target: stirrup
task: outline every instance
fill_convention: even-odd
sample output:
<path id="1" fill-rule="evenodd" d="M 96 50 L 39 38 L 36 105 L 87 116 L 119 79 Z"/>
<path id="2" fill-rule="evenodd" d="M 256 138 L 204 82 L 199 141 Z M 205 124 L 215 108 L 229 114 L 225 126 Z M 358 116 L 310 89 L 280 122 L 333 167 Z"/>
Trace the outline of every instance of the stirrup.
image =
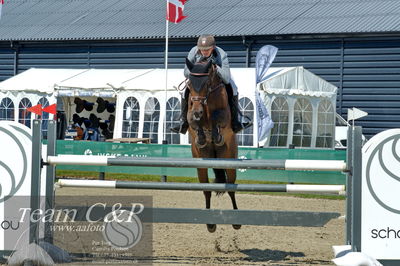
<path id="1" fill-rule="evenodd" d="M 174 127 L 171 127 L 170 130 L 175 133 L 185 134 L 187 132 L 188 128 L 189 127 L 188 122 L 181 122 L 178 126 Z"/>
<path id="2" fill-rule="evenodd" d="M 250 121 L 248 122 L 241 123 L 243 127 L 243 129 L 246 129 L 252 126 L 254 124 Z"/>
<path id="3" fill-rule="evenodd" d="M 248 122 L 243 122 L 245 123 L 239 122 L 231 129 L 234 131 L 234 133 L 238 133 L 245 129 L 246 129 L 252 126 L 254 124 L 250 121 Z"/>
<path id="4" fill-rule="evenodd" d="M 236 123 L 233 125 L 232 124 L 232 129 L 234 133 L 238 133 L 244 129 L 243 125 L 241 124 L 243 123 L 238 123 L 240 122 Z"/>

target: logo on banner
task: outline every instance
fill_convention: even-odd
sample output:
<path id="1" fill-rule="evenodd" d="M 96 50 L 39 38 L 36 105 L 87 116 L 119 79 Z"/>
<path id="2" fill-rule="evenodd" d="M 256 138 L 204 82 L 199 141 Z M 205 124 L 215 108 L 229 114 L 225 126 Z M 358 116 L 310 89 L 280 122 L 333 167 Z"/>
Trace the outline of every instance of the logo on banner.
<path id="1" fill-rule="evenodd" d="M 28 175 L 30 175 L 30 166 L 31 154 L 30 150 L 31 144 L 31 137 L 29 132 L 29 128 L 13 121 L 0 121 L 0 146 L 4 148 L 0 155 L 0 203 L 5 201 L 17 193 L 25 182 Z"/>
<path id="2" fill-rule="evenodd" d="M 87 148 L 84 152 L 84 155 L 93 155 L 93 154 L 92 150 L 88 149 Z"/>
<path id="3" fill-rule="evenodd" d="M 368 189 L 375 201 L 383 208 L 393 213 L 400 214 L 400 202 L 398 199 L 400 188 L 400 135 L 392 135 L 383 140 L 371 151 L 370 155 L 367 159 L 366 170 L 365 175 Z"/>

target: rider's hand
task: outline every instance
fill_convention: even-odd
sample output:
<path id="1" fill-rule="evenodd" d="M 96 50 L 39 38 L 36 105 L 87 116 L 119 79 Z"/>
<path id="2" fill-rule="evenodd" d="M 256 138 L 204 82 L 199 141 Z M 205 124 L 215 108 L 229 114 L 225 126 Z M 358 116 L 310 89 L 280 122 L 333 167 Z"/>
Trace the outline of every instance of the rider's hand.
<path id="1" fill-rule="evenodd" d="M 216 58 L 213 56 L 211 56 L 211 58 L 210 56 L 208 60 L 212 62 L 213 65 L 217 65 Z"/>

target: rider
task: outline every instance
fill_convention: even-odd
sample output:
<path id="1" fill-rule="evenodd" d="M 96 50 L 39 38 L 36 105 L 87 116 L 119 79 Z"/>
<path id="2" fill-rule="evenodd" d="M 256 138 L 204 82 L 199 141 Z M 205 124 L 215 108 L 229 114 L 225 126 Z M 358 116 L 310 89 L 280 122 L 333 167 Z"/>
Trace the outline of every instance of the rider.
<path id="1" fill-rule="evenodd" d="M 232 120 L 231 122 L 233 131 L 237 133 L 253 124 L 250 122 L 242 122 L 242 114 L 240 111 L 238 103 L 238 93 L 237 88 L 231 78 L 229 63 L 227 55 L 225 51 L 216 45 L 214 37 L 211 35 L 201 35 L 198 39 L 197 46 L 194 46 L 190 51 L 187 58 L 193 63 L 200 62 L 206 60 L 211 60 L 216 65 L 217 73 L 218 75 L 226 86 L 231 113 Z M 189 90 L 187 87 L 182 95 L 181 106 L 181 112 L 180 123 L 178 126 L 171 128 L 171 131 L 178 133 L 185 134 L 189 126 L 187 119 L 188 105 L 188 98 Z M 191 73 L 185 64 L 184 74 L 187 79 Z"/>

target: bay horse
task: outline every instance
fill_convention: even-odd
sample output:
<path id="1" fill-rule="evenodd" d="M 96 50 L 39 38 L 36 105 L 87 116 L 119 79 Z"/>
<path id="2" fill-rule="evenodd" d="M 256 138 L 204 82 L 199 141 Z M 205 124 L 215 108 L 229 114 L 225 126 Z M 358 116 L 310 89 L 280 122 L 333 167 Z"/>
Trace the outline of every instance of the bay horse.
<path id="1" fill-rule="evenodd" d="M 190 92 L 188 100 L 188 113 L 187 117 L 189 124 L 189 132 L 191 140 L 192 157 L 197 158 L 237 158 L 238 152 L 238 146 L 236 136 L 231 127 L 231 113 L 228 101 L 228 96 L 225 85 L 217 74 L 216 66 L 209 62 L 192 63 L 186 57 L 186 64 L 190 72 L 188 86 Z M 215 176 L 214 183 L 225 183 L 234 184 L 236 179 L 236 169 L 213 169 Z M 199 183 L 208 183 L 208 168 L 197 168 Z M 211 191 L 204 191 L 206 205 L 206 209 L 210 209 L 211 201 Z M 235 197 L 235 192 L 228 192 L 232 203 L 233 209 L 238 209 Z M 215 232 L 216 228 L 216 224 L 207 224 L 207 228 L 210 233 Z M 240 229 L 241 225 L 232 225 L 234 229 Z M 216 193 L 219 195 L 224 193 Z"/>

